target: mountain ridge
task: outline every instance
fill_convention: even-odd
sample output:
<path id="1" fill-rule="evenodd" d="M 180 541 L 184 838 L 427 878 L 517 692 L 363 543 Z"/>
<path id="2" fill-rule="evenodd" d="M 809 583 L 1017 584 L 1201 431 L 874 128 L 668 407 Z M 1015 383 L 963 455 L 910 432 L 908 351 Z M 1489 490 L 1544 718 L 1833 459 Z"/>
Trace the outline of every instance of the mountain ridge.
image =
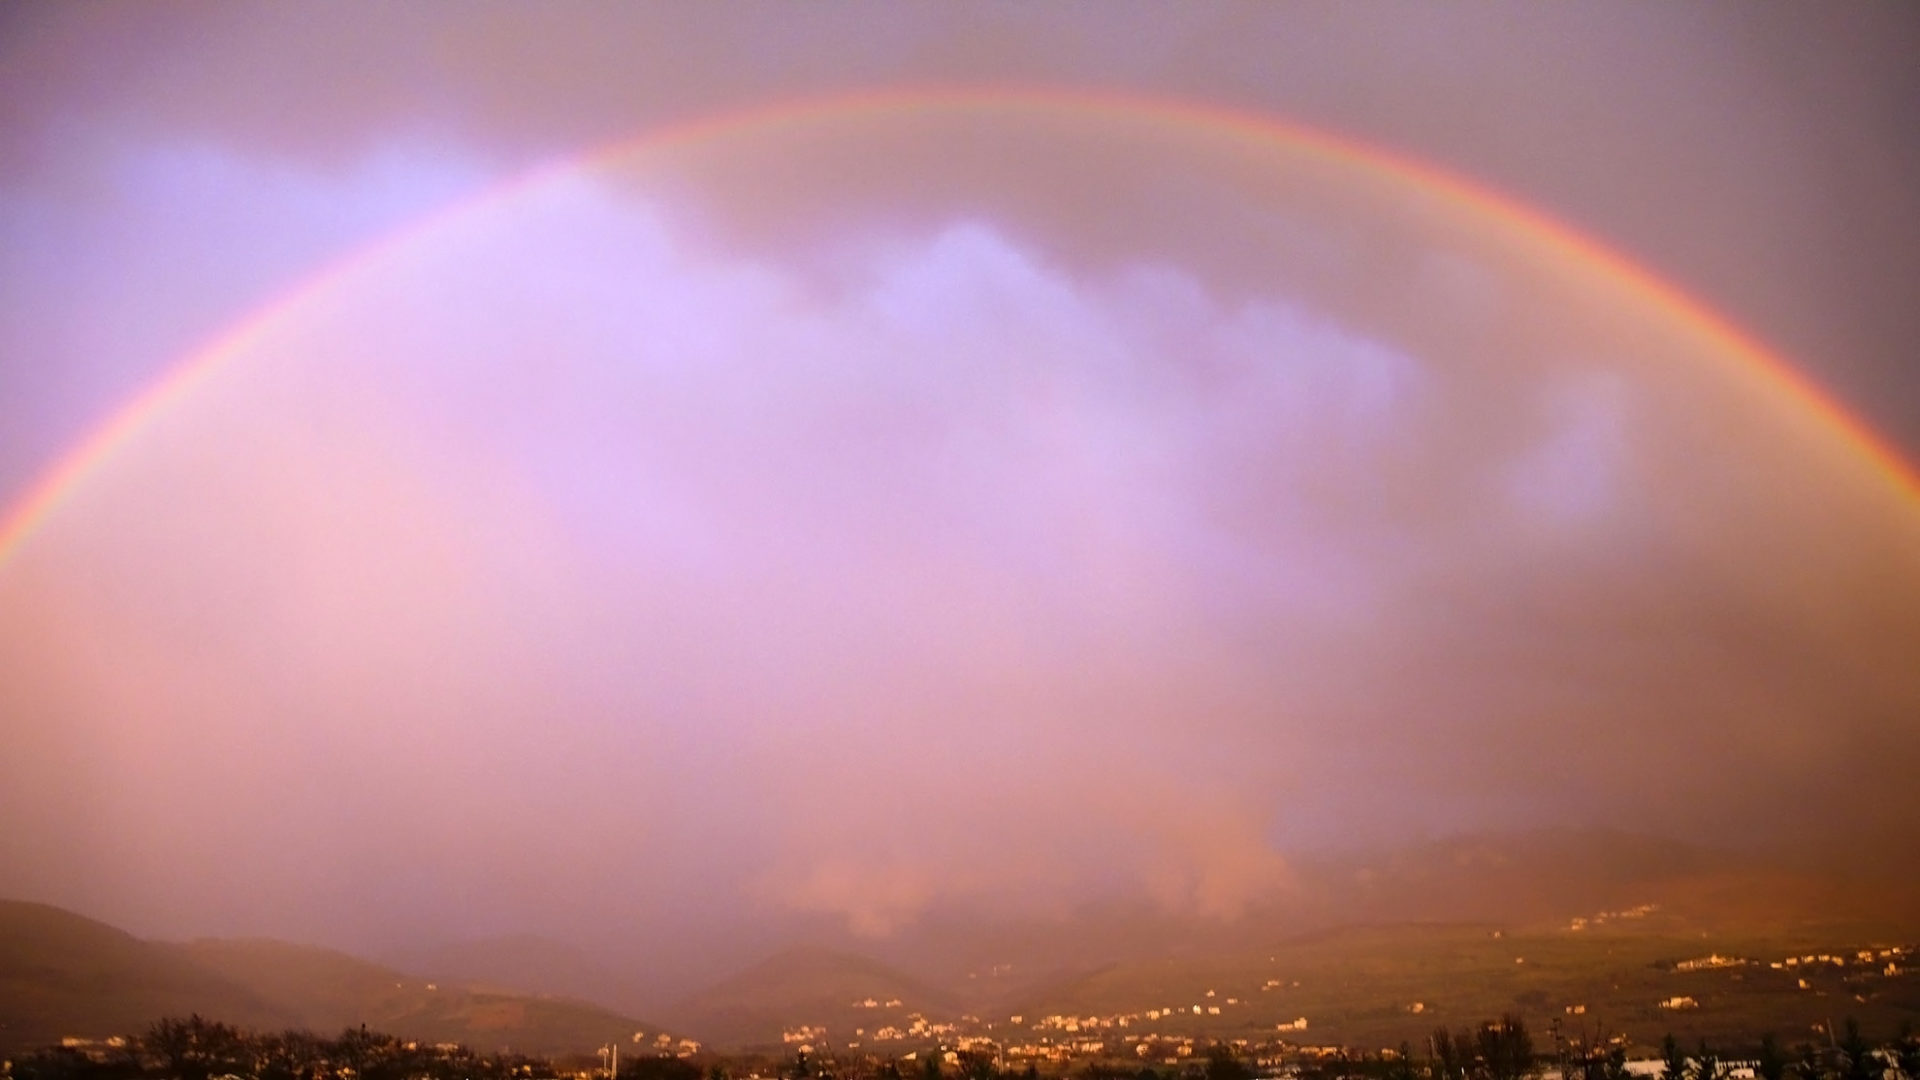
<path id="1" fill-rule="evenodd" d="M 584 1052 L 637 1031 L 658 1032 L 659 1027 L 583 1001 L 432 982 L 332 949 L 265 938 L 203 939 L 180 943 L 143 940 L 103 922 L 49 904 L 0 899 L 0 1050 L 43 1045 L 68 1037 L 100 1038 L 140 1033 L 159 1018 L 198 1013 L 246 1028 L 333 1031 L 362 1024 L 400 1037 L 533 1053 Z"/>

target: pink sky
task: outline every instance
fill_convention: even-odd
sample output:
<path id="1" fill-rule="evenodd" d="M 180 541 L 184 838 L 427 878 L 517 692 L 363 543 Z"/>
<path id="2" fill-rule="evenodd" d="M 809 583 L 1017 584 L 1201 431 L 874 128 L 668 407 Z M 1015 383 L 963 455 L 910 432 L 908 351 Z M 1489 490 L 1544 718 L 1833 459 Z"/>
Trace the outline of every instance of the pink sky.
<path id="1" fill-rule="evenodd" d="M 361 947 L 435 933 L 704 940 L 818 919 L 885 936 L 943 905 L 1048 916 L 1112 895 L 1222 920 L 1287 888 L 1287 851 L 1476 829 L 1595 823 L 1728 843 L 1802 845 L 1839 835 L 1912 845 L 1920 672 L 1920 511 L 1827 431 L 1590 267 L 1547 260 L 1525 236 L 1374 173 L 1171 123 L 1061 108 L 901 111 L 730 134 L 574 171 L 444 220 L 297 303 L 187 399 L 148 422 L 0 570 L 0 892 L 67 904 L 153 934 L 261 933 Z M 1728 314 L 1906 447 L 1920 446 L 1908 346 L 1919 155 L 1888 102 L 1912 89 L 1914 25 L 1899 12 L 1685 9 L 1397 11 L 1373 9 L 847 8 L 727 16 L 587 7 L 231 8 L 26 8 L 0 35 L 0 496 L 16 495 L 144 385 L 327 262 L 540 162 L 685 119 L 816 93 L 936 82 L 1121 88 L 1302 120 L 1444 166 L 1573 223 Z"/>

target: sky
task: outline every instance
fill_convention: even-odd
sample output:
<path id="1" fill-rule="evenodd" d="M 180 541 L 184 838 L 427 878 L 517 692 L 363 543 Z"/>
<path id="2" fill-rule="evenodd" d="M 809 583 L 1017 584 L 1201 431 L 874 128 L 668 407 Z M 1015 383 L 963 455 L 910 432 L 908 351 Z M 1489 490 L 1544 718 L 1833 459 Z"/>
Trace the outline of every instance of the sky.
<path id="1" fill-rule="evenodd" d="M 351 948 L 515 932 L 697 951 L 825 927 L 877 942 L 943 910 L 1061 919 L 1089 900 L 1127 898 L 1198 920 L 1230 921 L 1291 888 L 1290 854 L 1488 829 L 1602 825 L 1751 848 L 1911 851 L 1920 814 L 1920 506 L 1909 463 L 1920 457 L 1920 214 L 1919 17 L 1903 7 L 1195 5 L 26 5 L 0 13 L 0 504 L 20 539 L 0 557 L 0 888 L 161 936 L 260 933 Z"/>

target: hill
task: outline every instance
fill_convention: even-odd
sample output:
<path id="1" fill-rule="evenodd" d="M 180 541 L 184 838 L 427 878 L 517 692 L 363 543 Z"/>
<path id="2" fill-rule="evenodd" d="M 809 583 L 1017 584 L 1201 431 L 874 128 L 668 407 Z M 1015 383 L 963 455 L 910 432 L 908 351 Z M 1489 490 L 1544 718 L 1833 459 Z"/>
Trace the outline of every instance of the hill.
<path id="1" fill-rule="evenodd" d="M 1006 1039 L 1048 1017 L 1109 1018 L 1120 1042 L 1148 1031 L 1209 1038 L 1272 1038 L 1281 1024 L 1308 1017 L 1309 1029 L 1285 1034 L 1294 1041 L 1379 1046 L 1421 1042 L 1439 1024 L 1457 1027 L 1516 1011 L 1544 1030 L 1556 1019 L 1568 1033 L 1590 1028 L 1655 1045 L 1663 1033 L 1737 1043 L 1771 1029 L 1790 1042 L 1829 1020 L 1854 1015 L 1871 1031 L 1891 1031 L 1920 1008 L 1920 980 L 1905 973 L 1909 961 L 1880 951 L 1920 941 L 1920 896 L 1870 872 L 1797 867 L 1782 860 L 1703 849 L 1663 839 L 1594 829 L 1456 836 L 1392 849 L 1296 859 L 1294 889 L 1233 921 L 1194 920 L 1135 906 L 1094 904 L 1063 920 L 1018 922 L 947 912 L 891 938 L 864 943 L 882 962 L 855 957 L 852 949 L 787 953 L 684 1002 L 676 1017 L 720 1044 L 770 1043 L 783 1025 L 825 1027 L 830 1046 L 860 1038 L 867 1050 L 909 1050 L 913 1039 L 875 1043 L 873 1032 L 899 1019 L 849 1007 L 854 1000 L 896 998 L 936 1022 L 960 1022 L 969 1013 Z M 1678 965 L 1717 954 L 1746 962 L 1690 970 Z M 1809 955 L 1843 957 L 1810 968 L 1785 961 Z"/>
<path id="2" fill-rule="evenodd" d="M 200 940 L 178 948 L 190 961 L 262 997 L 298 1020 L 298 1026 L 323 1032 L 361 1025 L 420 1041 L 457 1042 L 483 1049 L 509 1048 L 518 1052 L 544 1055 L 589 1051 L 612 1040 L 629 1040 L 636 1031 L 654 1036 L 660 1029 L 593 1004 L 566 998 L 529 995 L 496 988 L 429 981 L 330 950 L 269 940 Z"/>
<path id="3" fill-rule="evenodd" d="M 628 1039 L 638 1030 L 654 1035 L 659 1028 L 583 1002 L 480 987 L 434 983 L 330 950 L 266 940 L 206 940 L 185 944 L 145 941 L 110 926 L 55 907 L 20 901 L 0 901 L 0 1052 L 54 1042 L 69 1036 L 96 1038 L 140 1032 L 158 1018 L 196 1013 L 254 1029 L 303 1028 L 325 1033 L 363 1025 L 404 1038 L 541 1054 L 588 1052 L 612 1039 Z"/>
<path id="4" fill-rule="evenodd" d="M 912 1014 L 946 1018 L 958 1013 L 954 998 L 882 963 L 863 956 L 815 948 L 784 951 L 681 1001 L 668 1014 L 675 1023 L 704 1039 L 723 1045 L 741 1047 L 781 1047 L 783 1032 L 806 1026 L 828 1029 L 837 1043 L 856 1037 L 855 1032 L 889 1026 L 910 1027 Z"/>
<path id="5" fill-rule="evenodd" d="M 66 1036 L 100 1037 L 143 1030 L 158 1016 L 196 1011 L 250 1027 L 271 1028 L 293 1025 L 298 1020 L 257 993 L 184 960 L 176 948 L 138 939 L 120 930 L 55 907 L 19 901 L 0 901 L 0 1052 L 52 1042 Z"/>
<path id="6" fill-rule="evenodd" d="M 626 1014 L 656 1014 L 660 1005 L 684 994 L 685 985 L 664 993 L 652 983 L 659 973 L 652 965 L 620 965 L 568 944 L 529 933 L 411 945 L 391 952 L 384 960 L 389 966 L 443 983 L 458 983 L 476 987 L 509 987 L 521 993 L 588 1000 Z"/>
<path id="7" fill-rule="evenodd" d="M 1702 931 L 1686 918 L 1630 907 L 1633 917 L 1520 928 L 1481 924 L 1419 924 L 1347 927 L 1271 944 L 1261 950 L 1209 957 L 1118 964 L 1007 1009 L 1026 1018 L 1133 1016 L 1129 1029 L 1208 1038 L 1272 1038 L 1281 1024 L 1308 1019 L 1305 1029 L 1283 1035 L 1291 1041 L 1377 1047 L 1419 1042 L 1438 1025 L 1462 1028 L 1511 1011 L 1544 1032 L 1555 1022 L 1568 1033 L 1625 1034 L 1640 1046 L 1653 1046 L 1669 1030 L 1689 1042 L 1705 1037 L 1719 1046 L 1750 1046 L 1760 1033 L 1773 1030 L 1790 1042 L 1831 1019 L 1853 1015 L 1870 1031 L 1890 1033 L 1920 1008 L 1920 980 L 1908 971 L 1914 941 L 1891 936 L 1891 928 L 1859 924 L 1808 926 L 1786 934 Z M 1830 958 L 1813 964 L 1784 962 L 1810 955 Z"/>
<path id="8" fill-rule="evenodd" d="M 1889 957 L 1896 974 L 1859 962 L 1858 953 L 1920 941 L 1920 896 L 1896 880 L 1691 847 L 1668 840 L 1589 830 L 1460 836 L 1392 849 L 1295 858 L 1293 888 L 1232 920 L 1196 919 L 1149 905 L 1108 900 L 1057 918 L 943 908 L 883 940 L 818 929 L 786 938 L 808 940 L 662 1008 L 636 1003 L 645 978 L 672 983 L 631 951 L 588 951 L 528 936 L 424 949 L 390 965 L 278 941 L 151 942 L 46 905 L 0 902 L 0 1049 L 62 1037 L 136 1032 L 161 1015 L 195 1012 L 263 1030 L 294 1026 L 326 1032 L 363 1024 L 410 1038 L 546 1053 L 590 1049 L 641 1030 L 652 1044 L 661 1026 L 628 1019 L 641 1010 L 715 1046 L 788 1048 L 781 1035 L 811 1027 L 810 1042 L 884 1052 L 912 1050 L 915 1013 L 932 1023 L 993 1024 L 996 1038 L 1042 1017 L 1146 1015 L 1169 1034 L 1251 1039 L 1305 1015 L 1313 1040 L 1384 1046 L 1515 1010 L 1540 1025 L 1558 1017 L 1569 1030 L 1591 1024 L 1653 1042 L 1665 1031 L 1716 1039 L 1767 1030 L 1802 1038 L 1814 1024 L 1855 1014 L 1872 1032 L 1920 1011 L 1920 981 L 1905 973 L 1910 959 Z M 1714 954 L 1755 962 L 1682 972 L 1676 964 Z M 1838 955 L 1848 962 L 1787 969 L 1787 956 Z M 1661 1009 L 1673 997 L 1692 999 L 1694 1008 Z"/>

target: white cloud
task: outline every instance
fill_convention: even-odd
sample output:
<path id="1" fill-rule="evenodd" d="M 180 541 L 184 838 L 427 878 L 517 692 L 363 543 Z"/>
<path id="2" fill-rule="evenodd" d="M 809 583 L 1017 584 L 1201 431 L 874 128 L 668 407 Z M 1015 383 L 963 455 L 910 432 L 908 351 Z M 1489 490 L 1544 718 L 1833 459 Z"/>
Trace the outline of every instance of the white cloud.
<path id="1" fill-rule="evenodd" d="M 1545 430 L 1536 443 L 1506 470 L 1506 488 L 1515 512 L 1526 523 L 1565 528 L 1588 524 L 1613 511 L 1630 455 L 1629 396 L 1626 384 L 1616 375 L 1602 370 L 1560 377 L 1540 390 L 1537 405 Z"/>

